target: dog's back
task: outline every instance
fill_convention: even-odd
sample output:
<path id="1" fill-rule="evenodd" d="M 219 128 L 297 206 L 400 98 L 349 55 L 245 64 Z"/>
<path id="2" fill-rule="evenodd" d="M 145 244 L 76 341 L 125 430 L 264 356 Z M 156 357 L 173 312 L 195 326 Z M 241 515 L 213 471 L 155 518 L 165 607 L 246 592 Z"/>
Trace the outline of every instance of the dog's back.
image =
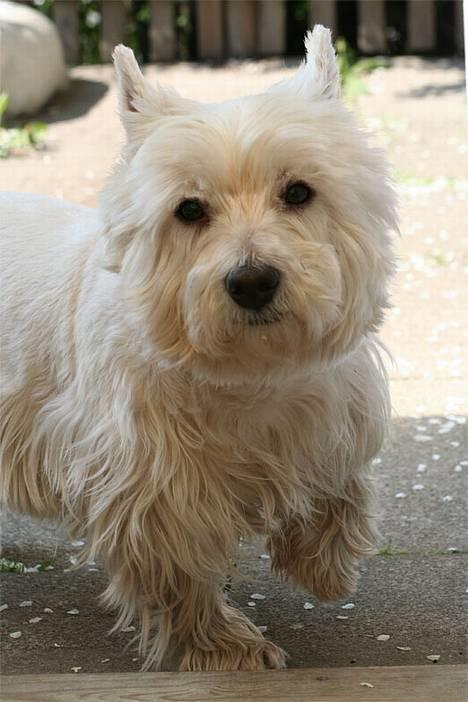
<path id="1" fill-rule="evenodd" d="M 19 368 L 25 373 L 27 363 L 26 354 L 34 348 L 34 357 L 37 364 L 43 339 L 47 338 L 50 349 L 50 336 L 57 332 L 58 316 L 65 305 L 69 305 L 79 283 L 80 260 L 84 261 L 97 229 L 95 210 L 41 196 L 17 193 L 0 193 L 0 288 L 2 292 L 0 299 L 0 316 L 2 323 L 1 359 L 2 363 L 3 389 L 14 384 Z"/>

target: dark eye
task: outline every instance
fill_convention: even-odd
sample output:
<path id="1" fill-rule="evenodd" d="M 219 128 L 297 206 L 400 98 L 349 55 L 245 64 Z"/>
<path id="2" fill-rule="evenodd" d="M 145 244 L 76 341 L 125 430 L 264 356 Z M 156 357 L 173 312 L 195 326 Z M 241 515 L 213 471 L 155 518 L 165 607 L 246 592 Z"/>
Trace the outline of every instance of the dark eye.
<path id="1" fill-rule="evenodd" d="M 289 184 L 283 194 L 282 198 L 285 203 L 292 206 L 305 204 L 312 198 L 314 191 L 309 186 L 302 182 L 295 182 L 290 184 Z"/>
<path id="2" fill-rule="evenodd" d="M 197 198 L 182 200 L 175 213 L 179 219 L 185 222 L 195 222 L 205 217 L 206 216 L 206 212 L 201 202 Z"/>

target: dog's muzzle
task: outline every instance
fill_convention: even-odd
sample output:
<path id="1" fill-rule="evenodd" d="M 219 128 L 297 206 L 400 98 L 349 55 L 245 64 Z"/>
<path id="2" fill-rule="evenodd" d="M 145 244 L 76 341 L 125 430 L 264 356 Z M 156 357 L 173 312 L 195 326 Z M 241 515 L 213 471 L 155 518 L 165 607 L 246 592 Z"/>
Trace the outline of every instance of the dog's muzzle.
<path id="1" fill-rule="evenodd" d="M 235 303 L 244 308 L 254 310 L 259 310 L 271 303 L 279 287 L 281 275 L 277 269 L 271 266 L 250 266 L 240 266 L 230 271 L 224 279 L 224 284 L 227 291 L 230 296 Z"/>

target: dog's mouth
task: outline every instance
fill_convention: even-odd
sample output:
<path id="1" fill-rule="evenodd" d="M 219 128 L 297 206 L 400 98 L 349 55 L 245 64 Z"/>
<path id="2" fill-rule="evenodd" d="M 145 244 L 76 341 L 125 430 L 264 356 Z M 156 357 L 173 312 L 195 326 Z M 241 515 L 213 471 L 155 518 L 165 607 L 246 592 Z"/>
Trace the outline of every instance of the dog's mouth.
<path id="1" fill-rule="evenodd" d="M 284 315 L 276 311 L 269 311 L 271 312 L 255 313 L 251 313 L 247 321 L 248 326 L 255 327 L 262 326 L 266 326 L 276 324 L 282 321 L 284 317 Z"/>

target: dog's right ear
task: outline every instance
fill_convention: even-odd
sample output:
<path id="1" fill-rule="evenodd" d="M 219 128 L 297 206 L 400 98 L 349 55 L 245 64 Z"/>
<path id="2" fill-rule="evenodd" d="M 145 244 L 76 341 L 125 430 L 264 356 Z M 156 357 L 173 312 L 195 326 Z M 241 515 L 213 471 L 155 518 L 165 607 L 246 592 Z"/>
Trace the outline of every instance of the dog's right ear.
<path id="1" fill-rule="evenodd" d="M 160 86 L 153 87 L 144 77 L 135 58 L 133 51 L 124 45 L 119 45 L 114 49 L 113 56 L 118 85 L 119 113 L 129 141 L 139 144 L 144 140 L 154 126 L 161 115 L 171 110 L 176 112 L 178 104 L 184 101 L 174 90 Z"/>

